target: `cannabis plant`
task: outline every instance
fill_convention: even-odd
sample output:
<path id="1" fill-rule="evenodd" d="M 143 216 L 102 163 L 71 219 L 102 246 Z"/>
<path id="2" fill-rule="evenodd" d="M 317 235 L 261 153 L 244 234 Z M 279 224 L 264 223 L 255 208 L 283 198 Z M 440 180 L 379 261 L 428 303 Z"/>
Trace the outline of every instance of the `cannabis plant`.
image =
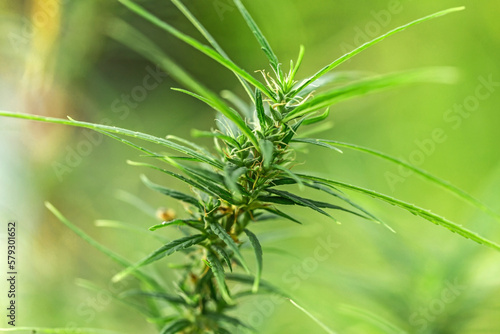
<path id="1" fill-rule="evenodd" d="M 306 145 L 314 145 L 340 152 L 340 148 L 349 149 L 372 155 L 407 168 L 498 219 L 498 215 L 480 202 L 456 187 L 416 167 L 380 152 L 353 144 L 307 137 L 305 133 L 315 133 L 308 127 L 321 125 L 329 116 L 329 108 L 340 101 L 397 86 L 423 82 L 448 83 L 453 76 L 453 70 L 446 68 L 430 68 L 370 77 L 359 75 L 354 76 L 332 71 L 362 51 L 392 35 L 420 23 L 463 9 L 453 8 L 430 15 L 397 28 L 347 53 L 304 80 L 298 80 L 296 76 L 304 55 L 304 48 L 300 47 L 298 58 L 287 66 L 280 62 L 268 42 L 240 0 L 233 1 L 255 36 L 270 64 L 270 71 L 261 70 L 263 81 L 258 80 L 233 62 L 210 34 L 179 0 L 172 1 L 211 45 L 205 45 L 178 30 L 130 0 L 119 0 L 127 8 L 153 24 L 203 53 L 234 73 L 247 95 L 247 102 L 243 102 L 233 94 L 226 94 L 228 102 L 198 82 L 166 55 L 148 38 L 123 21 L 115 20 L 109 25 L 109 35 L 159 65 L 187 89 L 174 89 L 202 101 L 217 112 L 216 129 L 192 132 L 195 137 L 211 137 L 214 144 L 212 149 L 206 149 L 191 141 L 172 136 L 162 138 L 131 130 L 67 119 L 60 119 L 8 112 L 0 112 L 4 116 L 62 124 L 92 129 L 121 142 L 158 161 L 161 165 L 129 161 L 130 165 L 154 169 L 166 178 L 174 178 L 188 185 L 192 192 L 187 193 L 158 184 L 142 175 L 145 186 L 181 202 L 186 211 L 178 217 L 163 212 L 164 222 L 150 227 L 151 231 L 176 227 L 184 233 L 183 237 L 166 243 L 139 261 L 131 263 L 99 244 L 70 222 L 50 203 L 45 204 L 60 220 L 123 267 L 112 279 L 117 282 L 132 274 L 140 283 L 140 289 L 121 293 L 120 298 L 142 298 L 148 301 L 140 308 L 162 333 L 233 333 L 238 329 L 253 329 L 227 313 L 237 306 L 241 297 L 259 293 L 271 292 L 289 296 L 262 280 L 264 256 L 258 236 L 251 231 L 256 222 L 279 219 L 302 223 L 287 212 L 286 207 L 295 206 L 314 211 L 336 221 L 336 212 L 342 211 L 388 227 L 382 220 L 348 197 L 342 190 L 358 192 L 398 207 L 471 240 L 498 250 L 500 246 L 448 220 L 422 208 L 377 192 L 330 178 L 297 171 L 296 148 Z M 165 288 L 164 283 L 150 275 L 144 267 L 176 252 L 185 254 L 184 264 L 176 268 L 181 274 L 172 292 Z M 246 244 L 254 249 L 256 266 L 252 269 L 240 250 Z M 140 146 L 136 140 L 150 142 L 176 153 L 164 154 Z M 321 200 L 303 196 L 305 187 L 318 191 Z M 232 289 L 235 282 L 248 287 L 236 293 Z"/>

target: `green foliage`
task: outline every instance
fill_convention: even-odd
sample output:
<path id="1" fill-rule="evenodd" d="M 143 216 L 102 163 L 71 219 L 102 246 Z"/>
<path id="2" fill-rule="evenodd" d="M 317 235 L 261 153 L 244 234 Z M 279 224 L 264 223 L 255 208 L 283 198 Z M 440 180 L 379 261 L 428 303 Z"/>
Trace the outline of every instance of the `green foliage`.
<path id="1" fill-rule="evenodd" d="M 190 185 L 192 193 L 188 194 L 154 183 L 142 175 L 142 180 L 146 186 L 182 203 L 186 210 L 183 218 L 176 217 L 150 227 L 151 231 L 177 226 L 186 236 L 167 242 L 133 265 L 95 241 L 69 221 L 51 205 L 46 205 L 59 219 L 81 237 L 125 268 L 112 279 L 117 281 L 133 274 L 141 283 L 140 290 L 125 291 L 121 296 L 124 300 L 137 299 L 149 308 L 160 333 L 231 333 L 236 328 L 247 328 L 240 321 L 227 315 L 241 297 L 258 293 L 273 293 L 289 298 L 286 294 L 261 279 L 264 264 L 264 255 L 258 236 L 251 231 L 251 224 L 269 219 L 284 219 L 300 224 L 299 220 L 280 210 L 282 206 L 296 206 L 308 209 L 335 219 L 327 210 L 338 210 L 388 226 L 363 207 L 349 199 L 339 188 L 362 193 L 396 206 L 469 239 L 498 250 L 499 245 L 446 219 L 419 207 L 374 191 L 342 182 L 295 172 L 293 168 L 295 161 L 294 144 L 312 144 L 342 152 L 338 147 L 344 147 L 367 153 L 408 168 L 498 218 L 497 214 L 468 194 L 431 174 L 380 152 L 352 144 L 304 137 L 303 126 L 319 123 L 326 124 L 331 106 L 341 101 L 397 86 L 419 82 L 449 83 L 455 76 L 454 71 L 447 68 L 416 70 L 372 77 L 340 76 L 348 81 L 323 92 L 312 94 L 313 90 L 339 78 L 325 75 L 360 52 L 394 34 L 419 23 L 463 9 L 455 8 L 436 13 L 397 28 L 367 43 L 339 58 L 298 85 L 295 77 L 304 56 L 304 48 L 300 46 L 299 57 L 286 74 L 267 40 L 240 0 L 233 0 L 268 59 L 274 75 L 263 72 L 265 83 L 261 82 L 233 62 L 211 35 L 179 0 L 172 1 L 211 45 L 207 46 L 178 30 L 130 0 L 119 0 L 131 11 L 213 59 L 234 73 L 248 94 L 251 104 L 250 108 L 233 93 L 226 92 L 220 97 L 196 81 L 145 36 L 124 22 L 116 20 L 110 24 L 109 35 L 159 65 L 187 89 L 175 89 L 201 101 L 216 111 L 220 127 L 210 131 L 193 131 L 194 137 L 213 137 L 215 144 L 213 150 L 208 150 L 188 140 L 171 136 L 165 139 L 127 129 L 78 121 L 0 111 L 0 116 L 5 116 L 89 128 L 107 135 L 176 170 L 176 172 L 153 164 L 128 161 L 131 165 L 153 169 Z M 186 257 L 184 264 L 178 267 L 181 278 L 175 285 L 175 292 L 168 292 L 165 286 L 143 272 L 143 267 L 178 252 Z M 343 203 L 339 205 L 303 196 L 301 192 L 306 186 L 320 195 L 328 194 Z M 254 249 L 257 272 L 252 273 L 240 249 L 247 244 Z M 161 152 L 166 149 L 174 153 L 161 154 L 142 147 L 129 140 L 142 140 L 156 144 Z M 237 282 L 252 288 L 232 295 L 230 282 Z M 310 312 L 292 302 L 326 331 L 333 333 Z M 100 223 L 104 226 L 131 228 L 119 223 Z M 165 301 L 170 305 L 165 313 L 161 307 Z M 240 240 L 244 233 L 249 241 Z M 224 98 L 231 102 L 234 108 L 227 104 Z"/>

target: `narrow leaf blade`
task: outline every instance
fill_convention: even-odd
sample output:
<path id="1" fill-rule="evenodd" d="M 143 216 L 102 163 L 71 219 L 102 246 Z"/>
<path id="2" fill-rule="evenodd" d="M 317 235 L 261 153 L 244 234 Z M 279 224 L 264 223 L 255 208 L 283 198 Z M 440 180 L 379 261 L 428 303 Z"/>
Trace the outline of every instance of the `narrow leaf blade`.
<path id="1" fill-rule="evenodd" d="M 247 229 L 244 230 L 250 241 L 255 252 L 257 264 L 257 272 L 255 278 L 254 284 L 251 290 L 255 293 L 259 291 L 258 290 L 262 273 L 263 267 L 263 252 L 262 247 L 257 237 L 254 233 Z"/>

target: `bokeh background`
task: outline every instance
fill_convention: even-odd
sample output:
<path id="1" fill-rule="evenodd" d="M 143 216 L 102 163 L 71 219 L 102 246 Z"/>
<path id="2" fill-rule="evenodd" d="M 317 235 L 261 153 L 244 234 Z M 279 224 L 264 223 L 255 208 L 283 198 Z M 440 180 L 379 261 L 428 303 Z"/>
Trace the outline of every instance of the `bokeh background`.
<path id="1" fill-rule="evenodd" d="M 421 84 L 338 104 L 329 118 L 335 125 L 317 136 L 368 146 L 408 160 L 466 190 L 500 213 L 500 133 L 500 69 L 498 65 L 500 46 L 499 4 L 495 1 L 326 0 L 254 0 L 245 2 L 284 65 L 296 57 L 300 43 L 306 47 L 306 56 L 298 77 L 304 78 L 355 46 L 408 21 L 450 7 L 466 5 L 468 10 L 414 27 L 360 54 L 340 69 L 384 73 L 429 66 L 455 66 L 462 75 L 455 85 Z M 19 326 L 106 328 L 125 333 L 154 333 L 154 327 L 128 306 L 109 298 L 109 279 L 120 268 L 59 223 L 42 205 L 49 200 L 77 225 L 116 252 L 134 261 L 154 248 L 156 241 L 147 233 L 94 226 L 97 219 L 123 221 L 144 230 L 157 221 L 147 214 L 159 207 L 179 209 L 176 204 L 144 188 L 138 177 L 144 172 L 160 183 L 181 186 L 161 176 L 126 164 L 126 159 L 143 160 L 131 148 L 75 128 L 0 118 L 0 216 L 4 228 L 8 219 L 19 221 Z M 390 224 L 397 232 L 346 215 L 339 226 L 318 215 L 295 211 L 306 223 L 303 227 L 273 221 L 255 228 L 265 240 L 265 279 L 294 295 L 301 305 L 339 333 L 496 333 L 500 333 L 500 285 L 499 254 L 379 201 L 351 194 Z M 179 86 L 169 78 L 159 75 L 157 88 L 141 90 L 145 76 L 157 67 L 107 36 L 108 24 L 118 17 L 140 30 L 213 91 L 232 90 L 245 97 L 231 73 L 128 11 L 115 1 L 21 0 L 0 2 L 0 98 L 1 109 L 112 124 L 158 135 L 189 136 L 191 128 L 208 130 L 215 125 L 211 109 L 169 88 Z M 343 155 L 313 147 L 297 157 L 306 168 L 418 204 L 500 242 L 500 223 L 414 175 L 407 175 L 391 164 L 348 150 Z M 230 0 L 184 0 L 187 5 L 239 65 L 251 72 L 268 68 L 264 55 Z M 249 297 L 236 313 L 265 333 L 322 333 L 322 329 L 287 301 L 276 302 L 266 297 Z M 202 39 L 170 2 L 149 0 L 139 2 L 181 30 Z M 173 275 L 163 264 L 154 268 L 168 283 Z M 101 287 L 96 292 L 83 288 L 81 278 Z M 430 142 L 434 130 L 441 129 L 446 139 Z M 334 243 L 325 257 L 316 256 L 325 243 Z M 127 202 L 144 202 L 142 211 Z M 475 99 L 478 90 L 489 96 Z M 463 115 L 454 111 L 463 106 Z"/>

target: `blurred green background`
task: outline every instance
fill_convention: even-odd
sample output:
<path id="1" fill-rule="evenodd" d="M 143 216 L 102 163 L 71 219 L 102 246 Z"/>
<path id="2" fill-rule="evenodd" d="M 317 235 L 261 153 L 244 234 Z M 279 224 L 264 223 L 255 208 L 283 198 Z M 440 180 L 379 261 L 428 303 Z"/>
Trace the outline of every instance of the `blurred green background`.
<path id="1" fill-rule="evenodd" d="M 498 64 L 500 45 L 499 3 L 494 1 L 421 1 L 401 0 L 339 1 L 255 0 L 245 2 L 284 65 L 296 57 L 300 43 L 306 47 L 306 56 L 298 77 L 304 78 L 361 43 L 406 22 L 449 7 L 466 5 L 468 10 L 414 27 L 360 54 L 340 69 L 384 73 L 429 66 L 455 66 L 462 74 L 456 85 L 425 84 L 398 89 L 336 105 L 330 117 L 335 127 L 317 136 L 368 146 L 410 161 L 475 195 L 500 213 L 500 161 L 498 153 L 500 118 L 500 68 Z M 42 205 L 48 200 L 76 224 L 110 248 L 134 261 L 155 248 L 155 240 L 143 233 L 96 227 L 93 223 L 99 219 L 123 221 L 145 229 L 157 221 L 119 198 L 128 192 L 148 204 L 152 210 L 162 206 L 179 209 L 176 204 L 146 189 L 139 180 L 140 173 L 147 173 L 153 180 L 174 186 L 182 186 L 156 174 L 126 165 L 126 159 L 140 160 L 136 152 L 123 145 L 74 128 L 14 120 L 0 119 L 0 186 L 0 210 L 3 227 L 9 218 L 19 221 L 19 326 L 92 327 L 111 329 L 127 333 L 154 333 L 154 328 L 128 306 L 109 299 L 109 279 L 120 268 L 64 227 Z M 346 215 L 340 225 L 300 210 L 296 212 L 307 224 L 297 227 L 281 222 L 267 222 L 255 228 L 265 239 L 265 279 L 293 294 L 301 304 L 338 333 L 400 333 L 395 326 L 409 333 L 500 333 L 500 278 L 499 254 L 386 204 L 351 194 L 388 222 L 397 232 Z M 214 126 L 213 111 L 192 99 L 169 89 L 178 84 L 159 74 L 157 87 L 145 89 L 144 79 L 156 66 L 106 36 L 108 23 L 118 17 L 138 28 L 214 92 L 229 89 L 244 97 L 242 90 L 230 72 L 131 13 L 114 1 L 27 0 L 1 3 L 0 109 L 106 123 L 162 136 L 170 134 L 187 137 L 192 128 L 207 130 Z M 500 242 L 498 223 L 414 175 L 406 176 L 396 167 L 372 157 L 347 151 L 343 155 L 313 147 L 307 155 L 300 153 L 297 159 L 316 173 L 370 188 L 420 205 Z M 213 34 L 230 56 L 247 71 L 269 70 L 265 57 L 230 0 L 183 1 Z M 274 302 L 267 297 L 250 297 L 235 314 L 255 325 L 260 333 L 322 333 L 322 329 L 287 301 Z M 140 1 L 164 20 L 201 40 L 200 36 L 169 1 Z M 78 277 L 99 285 L 102 290 L 90 291 L 76 285 Z M 163 261 L 154 269 L 168 282 L 172 274 Z M 323 258 L 316 250 L 327 242 L 336 244 Z M 441 128 L 444 140 L 432 141 L 434 130 Z"/>

